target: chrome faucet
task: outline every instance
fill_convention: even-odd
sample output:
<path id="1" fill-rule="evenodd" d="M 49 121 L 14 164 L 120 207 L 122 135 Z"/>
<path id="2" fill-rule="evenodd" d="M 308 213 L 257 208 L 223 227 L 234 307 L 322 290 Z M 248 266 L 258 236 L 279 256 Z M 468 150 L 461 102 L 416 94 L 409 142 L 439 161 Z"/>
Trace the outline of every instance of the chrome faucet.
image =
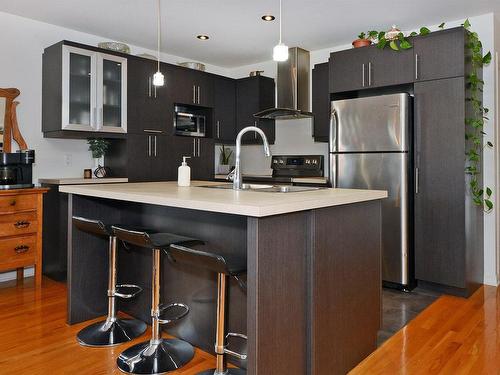
<path id="1" fill-rule="evenodd" d="M 266 135 L 261 129 L 255 126 L 250 126 L 242 129 L 238 134 L 236 138 L 236 143 L 235 166 L 233 173 L 232 171 L 233 189 L 236 190 L 242 190 L 242 180 L 240 160 L 241 146 L 241 139 L 244 134 L 250 131 L 254 131 L 262 137 L 263 141 L 264 152 L 266 157 L 270 157 L 271 153 Z"/>

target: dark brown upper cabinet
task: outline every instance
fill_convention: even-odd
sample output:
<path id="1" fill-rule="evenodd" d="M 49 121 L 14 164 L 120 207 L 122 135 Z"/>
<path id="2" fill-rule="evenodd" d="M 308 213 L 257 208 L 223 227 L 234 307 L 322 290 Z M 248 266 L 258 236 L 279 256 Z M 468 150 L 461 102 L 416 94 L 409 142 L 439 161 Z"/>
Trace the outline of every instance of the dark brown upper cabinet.
<path id="1" fill-rule="evenodd" d="M 367 87 L 366 66 L 368 62 L 368 55 L 371 47 L 364 47 L 362 48 L 352 49 L 331 53 L 329 61 L 330 72 L 329 73 L 329 83 L 330 93 L 336 93 L 363 89 Z"/>
<path id="2" fill-rule="evenodd" d="M 330 111 L 331 101 L 330 103 L 329 82 L 329 63 L 322 63 L 314 66 L 312 73 L 312 111 L 314 115 L 313 124 L 313 137 L 316 142 L 328 142 L 329 134 Z"/>
<path id="3" fill-rule="evenodd" d="M 388 48 L 382 50 L 374 46 L 372 46 L 367 49 L 367 57 L 365 79 L 366 83 L 365 88 L 373 88 L 396 85 L 405 84 L 410 83 L 414 81 L 414 55 L 412 49 L 407 50 L 395 51 Z"/>
<path id="4" fill-rule="evenodd" d="M 435 32 L 425 36 L 415 37 L 413 41 L 413 48 L 415 63 L 415 81 L 423 81 L 464 76 L 466 64 L 465 60 L 466 56 L 465 45 L 467 42 L 467 31 L 462 27 L 458 27 L 451 29 Z"/>
<path id="5" fill-rule="evenodd" d="M 214 87 L 213 76 L 207 73 L 187 68 L 179 67 L 173 67 L 173 78 L 171 84 L 172 99 L 175 103 L 197 105 L 201 106 L 212 107 L 214 102 Z"/>
<path id="6" fill-rule="evenodd" d="M 140 134 L 146 132 L 158 134 L 167 134 L 173 129 L 173 104 L 169 99 L 171 88 L 168 83 L 173 80 L 173 70 L 166 64 L 162 64 L 160 68 L 165 77 L 166 85 L 159 87 L 153 85 L 153 76 L 157 69 L 157 62 L 148 59 L 131 57 L 129 58 L 128 75 L 128 117 L 129 121 L 128 132 L 134 134 Z"/>
<path id="7" fill-rule="evenodd" d="M 374 46 L 352 49 L 331 53 L 330 62 L 330 93 L 338 93 L 405 84 L 422 81 L 465 76 L 466 60 L 465 45 L 467 41 L 467 32 L 462 26 L 421 36 L 410 38 L 414 48 L 406 50 L 394 51 L 388 48 L 381 50 Z"/>
<path id="8" fill-rule="evenodd" d="M 214 78 L 214 122 L 213 137 L 217 142 L 224 143 L 234 143 L 236 135 L 236 80 L 218 76 Z"/>
<path id="9" fill-rule="evenodd" d="M 256 126 L 262 129 L 266 135 L 270 144 L 274 143 L 275 139 L 275 121 L 270 119 L 258 119 L 254 117 L 254 114 L 265 109 L 275 108 L 275 84 L 272 78 L 260 76 L 237 79 L 236 100 L 236 117 L 237 121 L 236 128 L 236 133 L 248 126 Z M 244 135 L 242 139 L 242 143 L 247 144 L 258 144 L 263 142 L 255 132 L 251 132 Z"/>

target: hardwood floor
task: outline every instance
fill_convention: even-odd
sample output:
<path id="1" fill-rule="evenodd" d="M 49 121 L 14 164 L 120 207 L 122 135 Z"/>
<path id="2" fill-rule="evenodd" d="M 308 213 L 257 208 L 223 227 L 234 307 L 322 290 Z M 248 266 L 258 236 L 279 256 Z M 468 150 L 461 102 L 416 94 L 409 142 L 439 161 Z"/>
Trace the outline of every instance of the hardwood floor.
<path id="1" fill-rule="evenodd" d="M 46 278 L 42 279 L 42 288 L 34 288 L 33 278 L 29 278 L 17 285 L 15 281 L 0 284 L 0 374 L 4 375 L 17 374 L 29 375 L 90 374 L 94 375 L 105 374 L 124 374 L 116 368 L 116 359 L 121 351 L 134 344 L 146 340 L 150 335 L 150 329 L 141 337 L 128 343 L 111 348 L 90 348 L 80 346 L 76 340 L 76 333 L 83 327 L 99 319 L 71 326 L 66 325 L 66 289 L 65 284 L 56 282 Z M 171 374 L 192 375 L 215 366 L 215 358 L 209 354 L 196 349 L 195 358 L 182 369 Z"/>
<path id="2" fill-rule="evenodd" d="M 349 375 L 438 374 L 475 374 L 500 374 L 500 288 L 482 287 L 469 300 L 448 296 L 441 297 L 406 326 L 387 341 L 352 371 Z M 0 284 L 0 375 L 19 374 L 33 375 L 44 374 L 122 374 L 115 366 L 116 357 L 122 350 L 149 337 L 149 330 L 141 337 L 129 343 L 112 348 L 88 348 L 78 345 L 75 338 L 77 332 L 91 322 L 70 326 L 65 324 L 66 306 L 66 285 L 43 278 L 41 290 L 34 287 L 33 278 L 29 278 L 23 283 L 11 282 Z M 195 359 L 184 368 L 171 374 L 191 375 L 214 366 L 215 358 L 209 354 L 196 349 Z"/>
<path id="3" fill-rule="evenodd" d="M 406 326 L 387 341 L 349 373 L 351 375 L 368 374 L 372 375 L 383 374 L 403 374 L 407 375 L 418 374 L 452 374 L 491 375 L 500 373 L 500 288 L 484 286 L 480 288 L 475 294 L 468 299 L 446 296 L 441 297 Z"/>

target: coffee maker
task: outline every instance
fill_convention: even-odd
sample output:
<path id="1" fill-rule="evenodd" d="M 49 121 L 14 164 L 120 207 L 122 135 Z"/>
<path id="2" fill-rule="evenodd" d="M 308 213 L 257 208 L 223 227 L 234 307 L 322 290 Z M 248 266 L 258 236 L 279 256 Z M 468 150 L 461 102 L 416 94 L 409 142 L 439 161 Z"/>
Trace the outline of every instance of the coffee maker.
<path id="1" fill-rule="evenodd" d="M 30 188 L 34 187 L 32 180 L 32 165 L 35 160 L 35 150 L 19 150 L 13 153 L 0 152 L 0 190 Z"/>

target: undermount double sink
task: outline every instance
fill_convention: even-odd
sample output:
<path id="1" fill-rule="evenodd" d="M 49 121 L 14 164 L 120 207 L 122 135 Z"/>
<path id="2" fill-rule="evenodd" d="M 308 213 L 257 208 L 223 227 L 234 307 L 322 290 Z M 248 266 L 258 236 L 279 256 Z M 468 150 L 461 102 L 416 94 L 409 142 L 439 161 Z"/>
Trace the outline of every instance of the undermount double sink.
<path id="1" fill-rule="evenodd" d="M 313 191 L 317 190 L 324 189 L 324 187 L 300 186 L 278 185 L 252 184 L 242 184 L 242 190 L 247 191 L 263 192 L 274 193 L 287 193 L 296 192 Z M 233 189 L 233 184 L 221 184 L 219 185 L 204 185 L 199 187 L 215 189 L 225 189 L 229 190 Z"/>

